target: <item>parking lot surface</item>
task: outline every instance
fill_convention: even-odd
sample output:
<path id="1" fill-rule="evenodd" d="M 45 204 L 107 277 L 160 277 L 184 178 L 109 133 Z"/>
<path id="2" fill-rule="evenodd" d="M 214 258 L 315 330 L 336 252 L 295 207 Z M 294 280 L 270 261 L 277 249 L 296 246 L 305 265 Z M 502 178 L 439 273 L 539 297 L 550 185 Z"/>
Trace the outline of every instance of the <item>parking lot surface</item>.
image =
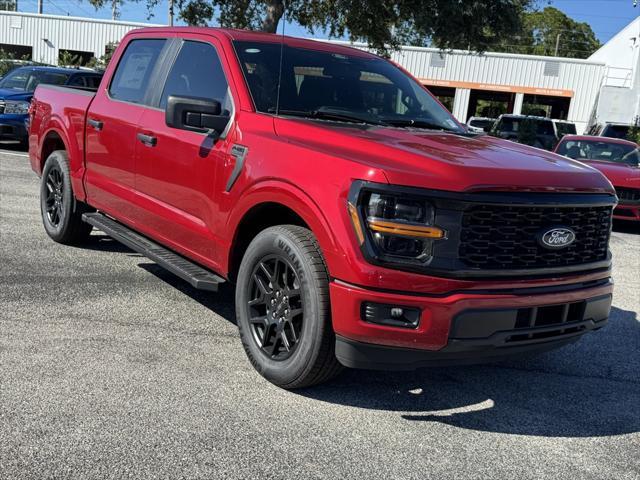
<path id="1" fill-rule="evenodd" d="M 563 349 L 533 358 L 494 365 L 435 369 L 406 373 L 347 371 L 330 384 L 291 393 L 270 385 L 253 370 L 242 349 L 234 321 L 233 289 L 225 285 L 218 294 L 197 291 L 147 260 L 99 233 L 82 249 L 57 245 L 46 236 L 40 221 L 37 177 L 31 172 L 24 152 L 1 151 L 0 166 L 0 479 L 84 478 L 316 478 L 337 479 L 512 478 L 639 479 L 640 466 L 640 230 L 617 224 L 612 237 L 615 282 L 614 306 L 608 326 Z"/>

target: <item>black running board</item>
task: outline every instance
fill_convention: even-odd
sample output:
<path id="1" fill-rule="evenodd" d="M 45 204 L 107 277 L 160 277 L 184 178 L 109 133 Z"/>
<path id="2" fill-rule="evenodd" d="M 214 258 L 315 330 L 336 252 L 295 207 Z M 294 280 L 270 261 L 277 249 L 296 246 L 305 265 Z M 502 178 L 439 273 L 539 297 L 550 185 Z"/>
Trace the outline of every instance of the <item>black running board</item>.
<path id="1" fill-rule="evenodd" d="M 159 265 L 188 282 L 195 288 L 210 291 L 217 291 L 219 284 L 224 283 L 224 279 L 166 248 L 139 234 L 122 224 L 100 213 L 83 213 L 82 219 L 121 243 L 152 260 Z"/>

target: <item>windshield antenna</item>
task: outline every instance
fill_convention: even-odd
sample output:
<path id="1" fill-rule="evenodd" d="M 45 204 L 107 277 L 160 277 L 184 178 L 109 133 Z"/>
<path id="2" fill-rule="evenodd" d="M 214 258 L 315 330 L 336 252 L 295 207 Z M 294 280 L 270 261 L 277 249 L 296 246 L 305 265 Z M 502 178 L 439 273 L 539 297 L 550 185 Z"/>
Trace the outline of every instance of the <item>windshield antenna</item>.
<path id="1" fill-rule="evenodd" d="M 281 46 L 280 51 L 280 57 L 279 68 L 277 89 L 276 106 L 276 116 L 280 115 L 279 114 L 280 100 L 280 96 L 282 77 L 283 58 L 284 46 L 284 42 L 287 8 L 286 1 L 282 0 L 283 9 L 282 22 Z"/>

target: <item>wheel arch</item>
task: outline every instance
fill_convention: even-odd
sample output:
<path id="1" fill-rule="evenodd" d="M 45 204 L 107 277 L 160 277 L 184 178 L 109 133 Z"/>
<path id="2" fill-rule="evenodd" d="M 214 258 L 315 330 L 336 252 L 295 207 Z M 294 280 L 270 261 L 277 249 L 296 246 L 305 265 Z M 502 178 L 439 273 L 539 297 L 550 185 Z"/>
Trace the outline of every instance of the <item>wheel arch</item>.
<path id="1" fill-rule="evenodd" d="M 42 135 L 38 151 L 39 155 L 38 161 L 39 173 L 41 174 L 48 156 L 54 151 L 59 150 L 63 150 L 67 153 L 71 178 L 71 182 L 75 198 L 81 201 L 85 201 L 86 197 L 82 180 L 84 172 L 84 152 L 82 142 L 83 140 L 81 135 L 74 135 L 72 131 L 71 138 L 62 124 L 58 122 L 57 118 L 53 117 L 50 120 L 50 126 Z"/>
<path id="2" fill-rule="evenodd" d="M 227 267 L 228 277 L 231 281 L 235 281 L 241 260 L 250 242 L 261 231 L 272 226 L 290 224 L 305 227 L 313 233 L 318 241 L 329 270 L 336 250 L 336 243 L 328 223 L 318 206 L 302 191 L 288 183 L 278 185 L 279 182 L 269 182 L 269 185 L 264 185 L 250 193 L 243 194 L 244 201 L 232 213 L 229 225 L 233 235 L 229 250 Z"/>
<path id="3" fill-rule="evenodd" d="M 51 153 L 57 150 L 64 150 L 68 152 L 67 144 L 60 131 L 54 129 L 50 129 L 43 138 L 40 149 L 40 172 L 43 172 L 44 164 Z"/>

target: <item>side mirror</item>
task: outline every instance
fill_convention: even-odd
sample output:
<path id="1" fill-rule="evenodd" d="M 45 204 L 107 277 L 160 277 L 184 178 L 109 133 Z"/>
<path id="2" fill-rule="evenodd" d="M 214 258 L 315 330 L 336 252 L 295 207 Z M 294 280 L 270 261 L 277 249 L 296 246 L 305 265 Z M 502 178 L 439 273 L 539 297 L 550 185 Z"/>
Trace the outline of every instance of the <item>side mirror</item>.
<path id="1" fill-rule="evenodd" d="M 172 95 L 168 97 L 165 115 L 165 121 L 168 126 L 173 128 L 205 133 L 213 130 L 220 134 L 224 131 L 230 119 L 229 115 L 223 114 L 221 104 L 219 101 L 194 97 L 184 97 Z"/>

